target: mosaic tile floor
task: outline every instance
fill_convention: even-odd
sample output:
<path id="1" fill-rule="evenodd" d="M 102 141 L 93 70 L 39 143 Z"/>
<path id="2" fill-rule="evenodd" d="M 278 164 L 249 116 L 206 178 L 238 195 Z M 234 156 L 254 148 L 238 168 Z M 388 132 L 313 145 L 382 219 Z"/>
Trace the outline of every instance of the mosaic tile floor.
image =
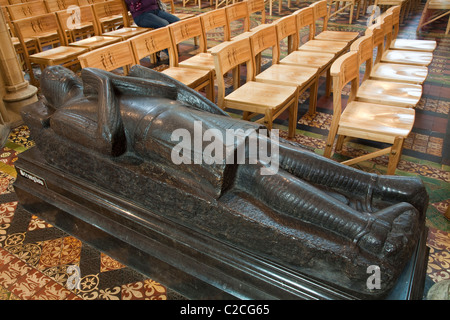
<path id="1" fill-rule="evenodd" d="M 12 185 L 16 176 L 14 164 L 19 154 L 34 145 L 26 127 L 22 126 L 12 131 L 6 145 L 0 152 L 0 300 L 31 300 L 35 299 L 76 300 L 158 300 L 183 298 L 164 286 L 123 265 L 86 244 L 20 209 Z M 426 290 L 433 284 L 440 281 L 450 279 L 450 222 L 443 216 L 450 204 L 450 84 L 449 77 L 450 37 L 442 36 L 447 21 L 439 21 L 425 29 L 421 37 L 436 37 L 439 44 L 435 52 L 428 79 L 424 85 L 424 94 L 418 107 L 415 127 L 407 142 L 396 174 L 419 176 L 424 182 L 430 195 L 430 202 L 427 213 L 427 224 L 429 231 L 427 244 L 430 250 L 427 272 Z M 313 117 L 307 114 L 309 96 L 306 91 L 302 97 L 295 140 L 319 153 L 323 152 L 332 112 L 332 99 L 323 97 L 324 87 L 322 82 L 319 92 L 318 111 Z M 330 21 L 330 29 L 363 31 L 367 16 L 363 16 L 351 26 L 346 25 L 349 16 L 345 13 Z M 365 152 L 378 146 L 361 141 L 346 145 L 341 155 L 334 155 L 336 160 Z M 362 170 L 382 174 L 386 171 L 387 157 L 380 157 L 357 165 Z M 411 16 L 401 28 L 400 37 L 414 38 L 416 26 L 422 9 Z M 198 8 L 191 5 L 184 8 L 176 0 L 178 11 L 201 12 Z M 275 125 L 282 130 L 280 135 L 285 136 L 286 117 L 281 117 Z M 295 11 L 284 7 L 281 16 Z"/>

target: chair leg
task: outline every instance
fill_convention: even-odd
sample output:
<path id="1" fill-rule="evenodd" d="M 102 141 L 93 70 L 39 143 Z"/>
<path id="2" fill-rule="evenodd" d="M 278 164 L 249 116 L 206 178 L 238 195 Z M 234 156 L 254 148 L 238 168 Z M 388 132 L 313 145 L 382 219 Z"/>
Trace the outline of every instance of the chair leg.
<path id="1" fill-rule="evenodd" d="M 449 18 L 446 30 L 445 34 L 446 36 L 449 32 L 450 28 L 450 16 Z"/>
<path id="2" fill-rule="evenodd" d="M 211 72 L 209 83 L 206 88 L 206 91 L 207 97 L 211 102 L 215 103 L 214 85 L 214 78 Z"/>
<path id="3" fill-rule="evenodd" d="M 325 150 L 323 155 L 328 158 L 330 158 L 332 153 L 332 150 L 337 133 L 338 129 L 340 116 L 333 115 L 333 120 L 330 127 L 328 136 L 327 138 Z"/>
<path id="4" fill-rule="evenodd" d="M 339 152 L 342 150 L 343 144 L 346 136 L 342 135 L 338 135 L 336 145 L 335 150 Z"/>
<path id="5" fill-rule="evenodd" d="M 267 108 L 265 112 L 264 123 L 267 128 L 267 129 L 271 130 L 273 125 L 273 117 L 272 110 Z"/>
<path id="6" fill-rule="evenodd" d="M 330 96 L 332 89 L 331 90 L 332 84 L 332 79 L 330 71 L 330 68 L 328 68 L 328 70 L 326 72 L 326 81 L 325 96 L 328 97 Z"/>
<path id="7" fill-rule="evenodd" d="M 401 155 L 403 146 L 404 138 L 401 138 L 397 137 L 394 142 L 393 146 L 391 147 L 391 151 L 389 155 L 389 160 L 387 172 L 387 175 L 394 175 L 398 165 Z"/>
<path id="8" fill-rule="evenodd" d="M 352 21 L 354 9 L 354 4 L 352 4 L 350 8 L 349 19 L 349 24 L 352 24 Z"/>
<path id="9" fill-rule="evenodd" d="M 310 115 L 314 115 L 316 112 L 317 101 L 318 91 L 318 76 L 310 87 L 310 94 L 309 111 L 308 111 Z"/>
<path id="10" fill-rule="evenodd" d="M 295 135 L 297 122 L 298 108 L 298 100 L 299 98 L 298 93 L 298 89 L 293 102 L 289 108 L 289 120 L 288 137 L 292 139 Z"/>

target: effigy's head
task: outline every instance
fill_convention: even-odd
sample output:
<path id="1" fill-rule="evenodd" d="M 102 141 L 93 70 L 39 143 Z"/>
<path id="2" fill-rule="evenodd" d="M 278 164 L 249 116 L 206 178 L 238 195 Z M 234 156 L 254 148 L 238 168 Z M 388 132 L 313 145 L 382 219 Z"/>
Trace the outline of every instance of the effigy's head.
<path id="1" fill-rule="evenodd" d="M 47 106 L 57 109 L 73 98 L 82 94 L 83 92 L 83 85 L 81 79 L 72 71 L 59 65 L 57 66 L 52 66 L 45 68 L 41 76 L 40 87 L 41 91 L 45 98 Z"/>

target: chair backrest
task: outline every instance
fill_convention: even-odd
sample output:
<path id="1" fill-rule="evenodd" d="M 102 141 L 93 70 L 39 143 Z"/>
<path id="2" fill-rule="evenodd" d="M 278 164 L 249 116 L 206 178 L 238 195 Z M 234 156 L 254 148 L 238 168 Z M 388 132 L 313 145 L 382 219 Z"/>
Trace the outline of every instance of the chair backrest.
<path id="1" fill-rule="evenodd" d="M 236 25 L 237 21 L 241 21 L 243 24 L 243 32 L 250 31 L 250 20 L 247 2 L 246 1 L 238 2 L 225 7 L 229 31 L 228 32 L 231 38 L 233 33 L 234 34 L 236 33 L 235 30 L 232 32 L 233 27 Z"/>
<path id="2" fill-rule="evenodd" d="M 66 45 L 71 42 L 75 41 L 77 40 L 72 38 L 71 33 L 67 32 L 68 31 L 74 30 L 82 26 L 86 27 L 88 24 L 92 24 L 92 28 L 87 30 L 83 30 L 83 34 L 87 33 L 90 35 L 97 35 L 99 34 L 97 26 L 95 22 L 95 17 L 91 5 L 87 5 L 85 6 L 77 7 L 71 10 L 64 10 L 56 12 L 57 17 L 61 28 L 64 32 L 63 33 L 65 40 Z"/>
<path id="3" fill-rule="evenodd" d="M 359 85 L 359 73 L 358 52 L 354 51 L 350 51 L 337 59 L 332 65 L 330 69 L 330 73 L 333 78 L 333 109 L 334 115 L 339 115 L 342 111 L 342 99 L 341 94 L 343 87 L 350 82 L 351 84 L 351 91 L 349 96 L 348 101 L 349 102 L 353 101 L 357 93 Z"/>
<path id="4" fill-rule="evenodd" d="M 294 12 L 293 15 L 296 16 L 296 22 L 298 33 L 299 38 L 298 39 L 298 43 L 296 44 L 300 45 L 301 43 L 300 39 L 301 35 L 301 29 L 308 27 L 309 31 L 309 35 L 308 39 L 311 40 L 314 38 L 314 33 L 315 31 L 314 26 L 315 22 L 314 21 L 313 8 L 311 7 L 307 7 L 302 9 L 301 9 Z"/>
<path id="5" fill-rule="evenodd" d="M 248 8 L 249 15 L 251 16 L 256 13 L 260 13 L 261 15 L 261 24 L 265 24 L 266 22 L 265 2 L 264 0 L 246 0 Z"/>
<path id="6" fill-rule="evenodd" d="M 65 42 L 55 13 L 48 13 L 46 14 L 40 15 L 14 21 L 13 22 L 14 28 L 18 36 L 21 41 L 26 38 L 34 38 L 54 33 L 56 31 L 59 38 L 61 45 Z"/>
<path id="7" fill-rule="evenodd" d="M 323 18 L 323 25 L 322 29 L 323 31 L 327 30 L 328 22 L 328 15 L 327 0 L 322 0 L 314 3 L 309 6 L 313 8 L 313 14 L 315 23 L 314 26 L 314 34 L 316 34 L 316 24 L 318 20 Z"/>
<path id="8" fill-rule="evenodd" d="M 133 37 L 129 39 L 133 52 L 135 59 L 137 63 L 142 59 L 155 53 L 163 50 L 168 48 L 169 56 L 169 61 L 173 67 L 172 62 L 176 53 L 172 43 L 169 28 L 168 26 L 161 28 L 155 29 L 145 33 Z"/>
<path id="9" fill-rule="evenodd" d="M 205 43 L 205 36 L 199 15 L 194 17 L 178 21 L 168 25 L 174 47 L 182 42 L 193 39 L 198 36 L 199 42 L 199 52 L 205 52 L 207 51 Z M 178 66 L 178 55 L 175 55 L 176 61 L 173 62 Z"/>
<path id="10" fill-rule="evenodd" d="M 388 48 L 390 47 L 391 39 L 392 41 L 393 21 L 393 13 L 391 12 L 385 12 L 387 13 L 383 16 L 381 24 L 383 31 L 383 32 L 385 39 L 385 47 Z"/>
<path id="11" fill-rule="evenodd" d="M 397 6 L 390 7 L 386 12 L 389 14 L 390 13 L 392 13 L 392 18 L 393 30 L 392 39 L 396 39 L 399 31 L 400 17 L 401 8 L 398 4 Z"/>
<path id="12" fill-rule="evenodd" d="M 45 0 L 45 3 L 47 7 L 48 12 L 54 12 L 67 9 L 70 6 L 77 6 L 79 5 L 78 0 Z"/>
<path id="13" fill-rule="evenodd" d="M 44 1 L 35 1 L 31 2 L 23 3 L 20 4 L 10 5 L 6 7 L 8 11 L 11 20 L 16 20 L 43 14 L 48 13 L 48 11 Z"/>
<path id="14" fill-rule="evenodd" d="M 350 51 L 356 51 L 358 54 L 358 60 L 360 66 L 365 63 L 365 70 L 364 74 L 363 81 L 369 78 L 372 69 L 373 63 L 373 34 L 368 34 L 363 36 L 358 39 L 351 44 Z"/>
<path id="15" fill-rule="evenodd" d="M 377 53 L 376 57 L 374 61 L 375 64 L 380 62 L 382 56 L 384 51 L 384 34 L 382 24 L 378 24 L 370 26 L 366 30 L 365 35 L 372 35 L 373 45 L 373 49 L 377 48 Z"/>
<path id="16" fill-rule="evenodd" d="M 137 64 L 129 41 L 122 41 L 117 43 L 100 48 L 89 52 L 79 56 L 78 59 L 82 67 L 83 68 L 90 67 L 102 69 L 108 71 L 117 70 L 115 69 L 124 68 L 124 74 L 128 74 L 130 66 Z"/>
<path id="17" fill-rule="evenodd" d="M 279 43 L 277 37 L 276 25 L 270 24 L 254 33 L 250 37 L 250 42 L 253 56 L 255 63 L 261 59 L 256 59 L 256 56 L 261 54 L 264 51 L 268 49 L 272 49 L 272 64 L 275 64 L 279 62 L 279 58 L 278 54 L 279 50 L 278 47 Z M 261 66 L 254 65 L 254 69 L 259 71 Z"/>
<path id="18" fill-rule="evenodd" d="M 127 20 L 128 15 L 127 15 L 123 4 L 118 1 L 112 0 L 108 1 L 95 3 L 92 6 L 98 27 L 100 32 L 102 33 L 110 30 L 106 27 L 102 27 L 99 19 L 110 18 L 117 16 L 122 16 L 124 25 L 128 25 Z"/>
<path id="19" fill-rule="evenodd" d="M 253 62 L 250 41 L 248 37 L 242 39 L 228 42 L 226 46 L 221 46 L 220 50 L 211 52 L 214 58 L 217 81 L 218 86 L 217 103 L 219 107 L 224 108 L 225 87 L 226 89 L 224 75 L 233 69 L 245 63 L 247 70 L 247 81 L 251 81 L 254 80 L 254 75 Z"/>
<path id="20" fill-rule="evenodd" d="M 285 39 L 288 38 L 287 45 L 287 54 L 291 53 L 297 49 L 298 45 L 298 32 L 296 22 L 296 16 L 292 15 L 288 15 L 273 22 L 276 27 L 278 41 L 279 43 Z M 278 45 L 279 57 L 281 54 L 281 45 Z"/>
<path id="21" fill-rule="evenodd" d="M 224 37 L 223 40 L 228 41 L 230 40 L 229 29 L 227 26 L 227 19 L 226 15 L 225 8 L 219 8 L 217 9 L 208 11 L 200 15 L 199 15 L 205 35 L 205 40 L 207 40 L 207 33 L 218 28 L 223 28 Z"/>

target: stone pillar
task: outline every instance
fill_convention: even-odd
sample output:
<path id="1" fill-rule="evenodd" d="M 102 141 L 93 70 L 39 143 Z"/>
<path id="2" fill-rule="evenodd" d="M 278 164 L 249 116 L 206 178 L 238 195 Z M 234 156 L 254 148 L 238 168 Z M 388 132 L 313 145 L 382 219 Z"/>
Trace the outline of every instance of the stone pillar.
<path id="1" fill-rule="evenodd" d="M 0 75 L 4 88 L 1 93 L 4 106 L 0 106 L 2 124 L 11 127 L 15 127 L 21 124 L 22 120 L 20 114 L 21 108 L 33 102 L 37 101 L 37 88 L 30 85 L 24 78 L 23 72 L 18 60 L 5 20 L 3 10 L 0 10 Z"/>

